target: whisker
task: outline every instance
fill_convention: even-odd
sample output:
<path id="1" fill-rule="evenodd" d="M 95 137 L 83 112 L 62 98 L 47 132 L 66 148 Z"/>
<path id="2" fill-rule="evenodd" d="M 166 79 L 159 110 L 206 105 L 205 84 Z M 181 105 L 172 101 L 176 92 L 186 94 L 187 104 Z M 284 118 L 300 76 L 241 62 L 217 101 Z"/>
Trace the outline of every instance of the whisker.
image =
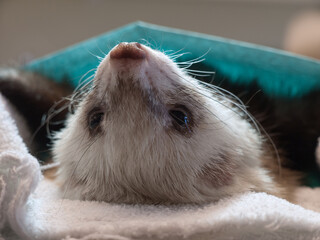
<path id="1" fill-rule="evenodd" d="M 246 103 L 247 106 L 251 101 L 257 94 L 261 92 L 261 90 L 259 90 L 255 92 Z"/>
<path id="2" fill-rule="evenodd" d="M 170 56 L 170 59 L 174 61 L 175 59 L 176 61 L 176 59 L 188 54 L 192 54 L 189 52 L 184 52 L 186 53 L 182 53 Z"/>
<path id="3" fill-rule="evenodd" d="M 52 120 L 58 115 L 67 109 L 69 110 L 67 111 L 73 113 L 73 108 L 75 104 L 79 103 L 80 99 L 82 99 L 90 90 L 91 85 L 93 80 L 94 74 L 90 75 L 89 77 L 85 78 L 88 74 L 96 70 L 96 68 L 94 68 L 85 73 L 81 78 L 78 85 L 74 90 L 72 94 L 68 96 L 62 98 L 58 101 L 53 104 L 46 114 L 43 115 L 41 121 L 40 125 L 33 133 L 30 140 L 31 144 L 34 142 L 35 138 L 39 132 L 43 127 L 45 127 L 47 134 L 48 139 L 53 139 L 53 134 L 52 134 L 50 129 L 50 125 L 58 125 L 63 123 L 63 120 L 54 122 Z"/>
<path id="4" fill-rule="evenodd" d="M 162 53 L 166 54 L 166 56 L 170 56 L 168 57 L 173 56 L 179 53 L 185 49 L 186 48 L 181 48 L 181 49 L 176 51 L 172 50 L 167 50 Z M 171 53 L 166 53 L 168 52 L 173 52 Z"/>
<path id="5" fill-rule="evenodd" d="M 190 67 L 194 64 L 200 63 L 206 60 L 204 59 L 198 59 L 200 60 L 191 61 L 177 62 L 175 63 L 180 66 L 182 65 L 185 65 Z"/>
<path id="6" fill-rule="evenodd" d="M 198 70 L 190 69 L 186 69 L 187 72 L 192 73 L 203 73 L 210 74 L 211 75 L 216 73 L 213 71 L 208 71 Z"/>
<path id="7" fill-rule="evenodd" d="M 98 56 L 99 61 L 100 59 L 104 59 L 107 55 L 109 53 L 106 53 L 103 51 L 102 50 L 98 44 L 98 42 L 96 42 L 96 46 L 102 55 L 103 57 Z"/>

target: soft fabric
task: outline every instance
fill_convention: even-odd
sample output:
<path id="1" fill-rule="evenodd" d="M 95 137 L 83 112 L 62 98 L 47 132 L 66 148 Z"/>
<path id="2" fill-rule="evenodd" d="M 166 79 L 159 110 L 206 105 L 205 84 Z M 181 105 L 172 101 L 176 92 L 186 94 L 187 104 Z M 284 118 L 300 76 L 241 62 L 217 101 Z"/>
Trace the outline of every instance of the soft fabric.
<path id="1" fill-rule="evenodd" d="M 157 206 L 125 205 L 91 202 L 65 200 L 57 199 L 57 187 L 51 182 L 42 181 L 32 198 L 32 206 L 29 216 L 34 219 L 34 227 L 30 232 L 31 236 L 43 239 L 170 239 L 313 239 L 320 238 L 320 214 L 290 203 L 286 201 L 264 193 L 248 193 L 203 206 Z M 299 191 L 303 201 L 311 207 L 320 210 L 319 202 L 314 199 L 320 199 L 320 190 L 300 189 Z"/>
<path id="2" fill-rule="evenodd" d="M 96 56 L 102 57 L 109 52 L 111 48 L 120 42 L 124 41 L 131 42 L 135 41 L 150 45 L 152 48 L 164 51 L 169 54 L 180 53 L 188 53 L 177 59 L 178 62 L 194 59 L 205 59 L 204 64 L 219 75 L 239 84 L 246 84 L 255 83 L 271 96 L 289 98 L 303 96 L 313 90 L 320 89 L 320 62 L 312 59 L 288 53 L 280 50 L 234 40 L 187 31 L 159 26 L 142 22 L 136 22 L 120 28 L 95 37 L 34 61 L 25 66 L 24 69 L 40 73 L 56 81 L 68 80 L 76 87 L 81 79 L 86 73 L 89 77 L 98 65 L 100 60 Z"/>
<path id="3" fill-rule="evenodd" d="M 24 125 L 23 120 L 7 100 L 0 94 L 0 240 L 1 238 L 1 233 L 13 235 L 18 234 L 22 239 L 26 239 L 28 230 L 28 224 L 32 225 L 32 219 L 25 217 L 26 211 L 26 202 L 31 192 L 36 188 L 41 174 L 38 161 L 29 154 L 27 149 L 20 136 L 15 120 L 20 122 L 20 126 Z M 11 227 L 15 233 L 10 232 Z M 16 119 L 14 120 L 12 116 Z"/>
<path id="4" fill-rule="evenodd" d="M 112 204 L 101 202 L 80 201 L 61 199 L 58 187 L 53 181 L 43 179 L 39 182 L 40 170 L 36 159 L 29 155 L 20 137 L 14 121 L 10 116 L 7 102 L 1 96 L 0 102 L 0 231 L 3 239 L 69 239 L 79 239 L 88 240 L 99 239 L 110 240 L 145 239 L 300 239 L 320 239 L 320 213 L 314 211 L 320 211 L 320 189 L 300 188 L 296 193 L 297 201 L 312 211 L 273 196 L 263 193 L 246 193 L 227 198 L 215 203 L 200 206 L 192 205 L 170 206 L 135 205 Z"/>

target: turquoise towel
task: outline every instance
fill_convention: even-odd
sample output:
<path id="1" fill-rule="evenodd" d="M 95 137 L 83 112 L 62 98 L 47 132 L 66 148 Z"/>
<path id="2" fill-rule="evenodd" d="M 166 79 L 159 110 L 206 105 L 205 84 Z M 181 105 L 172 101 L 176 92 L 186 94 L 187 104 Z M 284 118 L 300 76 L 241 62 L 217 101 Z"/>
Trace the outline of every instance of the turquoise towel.
<path id="1" fill-rule="evenodd" d="M 24 67 L 25 69 L 38 72 L 56 81 L 68 80 L 75 86 L 78 84 L 81 77 L 89 71 L 97 67 L 99 60 L 95 55 L 103 57 L 111 48 L 120 42 L 125 41 L 130 42 L 134 41 L 144 43 L 146 40 L 156 48 L 163 51 L 170 50 L 192 53 L 182 57 L 180 61 L 197 58 L 205 54 L 205 64 L 219 74 L 225 76 L 233 82 L 248 84 L 257 81 L 259 87 L 271 96 L 290 97 L 298 97 L 308 93 L 311 90 L 320 89 L 320 62 L 309 58 L 299 56 L 283 51 L 261 46 L 213 36 L 164 27 L 141 22 L 136 22 L 82 42 L 40 59 L 34 61 Z"/>

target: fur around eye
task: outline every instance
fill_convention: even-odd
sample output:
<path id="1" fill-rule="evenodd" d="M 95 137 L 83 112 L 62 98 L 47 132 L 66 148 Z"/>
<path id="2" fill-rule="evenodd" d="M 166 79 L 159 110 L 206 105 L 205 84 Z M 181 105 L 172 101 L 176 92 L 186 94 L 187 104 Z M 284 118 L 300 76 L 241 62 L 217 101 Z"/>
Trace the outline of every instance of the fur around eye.
<path id="1" fill-rule="evenodd" d="M 97 110 L 89 114 L 88 127 L 89 125 L 90 130 L 93 130 L 97 128 L 100 124 L 103 118 L 104 114 L 101 110 Z"/>

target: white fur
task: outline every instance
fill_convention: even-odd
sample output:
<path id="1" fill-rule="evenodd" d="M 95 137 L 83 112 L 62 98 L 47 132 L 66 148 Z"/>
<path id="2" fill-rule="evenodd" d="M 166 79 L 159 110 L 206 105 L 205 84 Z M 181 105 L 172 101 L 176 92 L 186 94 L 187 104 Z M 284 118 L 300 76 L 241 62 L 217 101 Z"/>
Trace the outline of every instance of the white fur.
<path id="1" fill-rule="evenodd" d="M 162 53 L 143 46 L 147 59 L 136 61 L 112 61 L 108 54 L 98 68 L 94 82 L 95 87 L 81 102 L 75 114 L 68 119 L 66 128 L 57 134 L 53 152 L 55 161 L 61 164 L 58 175 L 65 197 L 75 199 L 98 200 L 114 202 L 140 203 L 149 202 L 203 202 L 217 200 L 223 196 L 251 190 L 272 192 L 272 178 L 268 176 L 268 171 L 261 167 L 261 160 L 263 153 L 261 149 L 263 141 L 261 137 L 248 121 L 243 118 L 240 111 L 232 107 L 228 100 L 206 89 L 182 70 L 177 67 L 175 63 Z M 186 137 L 178 133 L 166 129 L 171 120 L 169 115 L 165 113 L 159 116 L 153 116 L 151 111 L 144 105 L 143 98 L 137 99 L 130 95 L 123 97 L 121 106 L 110 106 L 114 111 L 108 113 L 101 125 L 104 134 L 94 138 L 90 137 L 86 123 L 86 108 L 93 97 L 108 106 L 112 97 L 120 94 L 116 86 L 119 79 L 126 79 L 127 83 L 139 88 L 150 95 L 150 100 L 164 106 L 169 106 L 173 103 L 179 103 L 179 90 L 176 86 L 183 85 L 196 100 L 199 107 L 187 104 L 193 101 L 183 100 L 198 121 L 193 129 L 190 137 Z M 223 186 L 214 187 L 216 183 L 209 184 L 201 177 L 206 166 L 210 167 L 231 176 L 232 180 Z M 156 91 L 157 99 L 153 99 L 152 91 Z M 224 157 L 227 153 L 228 163 Z"/>

